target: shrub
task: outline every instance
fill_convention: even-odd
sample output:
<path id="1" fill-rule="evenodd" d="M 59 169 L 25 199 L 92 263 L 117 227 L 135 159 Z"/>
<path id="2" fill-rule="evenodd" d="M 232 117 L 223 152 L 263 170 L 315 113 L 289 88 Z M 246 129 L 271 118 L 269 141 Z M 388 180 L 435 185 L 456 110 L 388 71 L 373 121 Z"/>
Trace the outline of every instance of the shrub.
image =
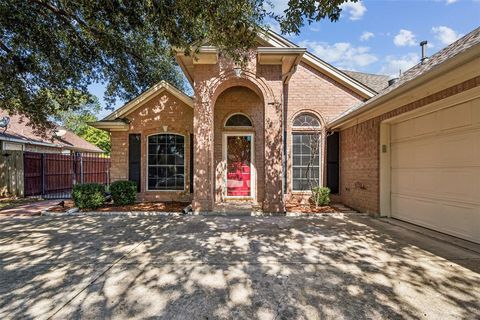
<path id="1" fill-rule="evenodd" d="M 76 207 L 80 209 L 95 209 L 103 205 L 104 201 L 104 186 L 99 184 L 93 183 L 88 183 L 86 184 L 77 184 L 73 186 L 72 197 L 74 201 Z"/>
<path id="2" fill-rule="evenodd" d="M 111 184 L 110 189 L 111 194 L 113 201 L 115 205 L 127 205 L 135 203 L 136 197 L 137 187 L 135 182 L 131 181 L 116 181 Z"/>
<path id="3" fill-rule="evenodd" d="M 318 208 L 318 206 L 321 206 L 327 205 L 331 202 L 329 197 L 330 193 L 330 189 L 327 187 L 315 187 L 313 188 L 312 189 L 312 200 Z"/>

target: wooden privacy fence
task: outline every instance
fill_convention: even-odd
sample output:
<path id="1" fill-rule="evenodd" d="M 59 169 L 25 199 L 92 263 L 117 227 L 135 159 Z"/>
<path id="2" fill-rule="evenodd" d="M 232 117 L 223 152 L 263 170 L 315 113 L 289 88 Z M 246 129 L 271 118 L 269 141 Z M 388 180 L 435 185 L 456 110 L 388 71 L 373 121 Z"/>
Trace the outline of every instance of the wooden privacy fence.
<path id="1" fill-rule="evenodd" d="M 24 152 L 24 174 L 25 196 L 41 196 L 45 198 L 69 198 L 74 184 L 83 183 L 98 183 L 108 185 L 110 178 L 109 174 L 110 164 L 110 158 L 101 154 L 85 153 L 64 154 L 46 153 L 38 153 Z"/>
<path id="2" fill-rule="evenodd" d="M 23 196 L 23 185 L 24 181 L 23 176 L 23 151 L 9 151 L 7 152 L 0 152 L 0 197 L 17 196 Z"/>

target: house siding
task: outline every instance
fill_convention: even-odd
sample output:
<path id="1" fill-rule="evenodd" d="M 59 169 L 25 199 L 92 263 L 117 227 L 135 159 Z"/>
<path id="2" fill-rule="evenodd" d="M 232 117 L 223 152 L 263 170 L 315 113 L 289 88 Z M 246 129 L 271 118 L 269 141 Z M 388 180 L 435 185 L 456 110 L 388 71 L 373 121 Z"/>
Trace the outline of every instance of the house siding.
<path id="1" fill-rule="evenodd" d="M 343 130 L 340 133 L 340 195 L 339 200 L 346 205 L 358 210 L 376 215 L 380 213 L 380 125 L 382 121 L 425 106 L 476 87 L 480 86 L 480 77 L 476 77 L 436 92 L 375 117 Z"/>

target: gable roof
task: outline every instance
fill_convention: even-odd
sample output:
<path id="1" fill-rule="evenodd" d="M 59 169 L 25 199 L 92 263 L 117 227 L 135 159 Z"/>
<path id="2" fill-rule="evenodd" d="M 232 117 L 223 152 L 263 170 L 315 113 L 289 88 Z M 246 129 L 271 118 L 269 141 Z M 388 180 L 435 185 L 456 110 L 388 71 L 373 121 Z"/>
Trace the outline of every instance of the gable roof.
<path id="1" fill-rule="evenodd" d="M 480 26 L 469 33 L 438 52 L 431 56 L 425 61 L 414 66 L 402 74 L 395 83 L 385 88 L 376 96 L 365 102 L 357 104 L 340 115 L 329 123 L 329 127 L 335 127 L 348 120 L 356 115 L 368 110 L 377 105 L 383 101 L 405 89 L 415 81 L 441 68 L 448 62 L 458 57 L 461 58 L 466 55 L 471 51 L 480 51 Z M 470 55 L 478 57 L 478 53 L 474 52 Z"/>
<path id="2" fill-rule="evenodd" d="M 9 141 L 24 144 L 29 144 L 62 149 L 66 149 L 75 151 L 86 152 L 103 153 L 104 151 L 68 130 L 62 127 L 58 126 L 54 130 L 49 130 L 43 135 L 36 133 L 32 127 L 27 125 L 29 120 L 25 117 L 20 115 L 10 115 L 0 108 L 0 117 L 8 116 L 10 119 L 9 123 L 5 132 L 0 132 L 0 140 Z M 60 130 L 65 131 L 63 135 L 59 136 L 55 134 Z"/>
<path id="3" fill-rule="evenodd" d="M 388 81 L 390 77 L 388 75 L 384 75 L 367 73 L 358 72 L 354 71 L 343 70 L 341 71 L 353 78 L 362 83 L 366 85 L 377 92 L 379 92 L 388 86 Z"/>
<path id="4" fill-rule="evenodd" d="M 324 61 L 307 50 L 302 58 L 302 61 L 322 73 L 339 82 L 365 98 L 371 98 L 378 92 L 373 88 L 369 87 L 367 84 L 362 82 L 348 74 L 338 69 L 332 65 Z M 299 48 L 297 45 L 278 34 L 270 30 L 268 30 L 263 33 L 260 33 L 258 38 L 261 43 L 277 47 Z"/>
<path id="5" fill-rule="evenodd" d="M 171 94 L 189 106 L 193 108 L 193 99 L 189 96 L 164 80 L 161 81 L 142 93 L 137 97 L 131 100 L 121 107 L 117 109 L 100 121 L 93 124 L 96 124 L 101 122 L 114 121 L 122 118 L 136 109 L 144 103 L 148 101 L 155 96 L 165 91 Z"/>

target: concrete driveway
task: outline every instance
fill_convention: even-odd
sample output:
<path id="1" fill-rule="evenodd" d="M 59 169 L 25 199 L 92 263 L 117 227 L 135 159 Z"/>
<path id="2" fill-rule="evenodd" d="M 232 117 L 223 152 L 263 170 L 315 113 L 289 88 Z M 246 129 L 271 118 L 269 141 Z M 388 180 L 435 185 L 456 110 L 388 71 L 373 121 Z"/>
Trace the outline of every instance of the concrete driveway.
<path id="1" fill-rule="evenodd" d="M 472 319 L 480 317 L 480 254 L 389 224 L 360 215 L 349 215 L 342 217 L 295 218 L 283 217 L 254 218 L 200 217 L 196 216 L 182 217 L 40 217 L 28 219 L 0 219 L 0 319 L 37 318 L 89 318 L 141 319 L 148 318 L 179 319 L 363 319 Z"/>

